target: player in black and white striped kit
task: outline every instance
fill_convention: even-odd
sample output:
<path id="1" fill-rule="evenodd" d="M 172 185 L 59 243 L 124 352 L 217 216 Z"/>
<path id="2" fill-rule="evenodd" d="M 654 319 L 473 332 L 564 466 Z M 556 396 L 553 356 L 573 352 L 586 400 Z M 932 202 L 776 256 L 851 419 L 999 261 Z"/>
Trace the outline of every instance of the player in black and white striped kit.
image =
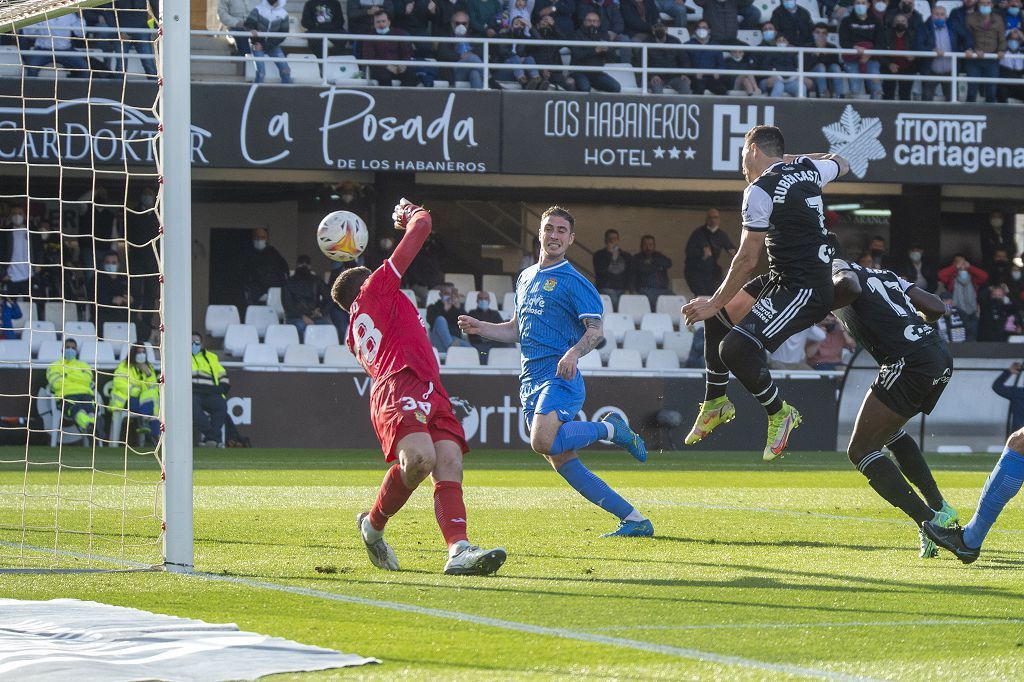
<path id="1" fill-rule="evenodd" d="M 743 172 L 749 184 L 744 193 L 742 213 L 743 232 L 740 244 L 724 282 L 712 297 L 696 297 L 681 310 L 689 324 L 705 320 L 706 397 L 686 444 L 695 443 L 735 416 L 735 408 L 725 395 L 730 370 L 765 408 L 769 418 L 764 460 L 773 460 L 784 452 L 791 432 L 801 421 L 798 411 L 782 400 L 769 372 L 767 354 L 777 349 L 786 339 L 820 321 L 830 312 L 833 297 L 831 263 L 834 251 L 828 242 L 821 188 L 848 171 L 848 162 L 836 154 L 786 155 L 783 133 L 775 126 L 756 126 L 746 134 L 742 156 Z M 767 251 L 770 274 L 755 298 L 740 295 L 753 306 L 727 306 L 747 283 L 764 247 Z"/>
<path id="2" fill-rule="evenodd" d="M 936 555 L 935 545 L 920 529 L 926 521 L 946 528 L 957 521 L 957 513 L 943 498 L 917 443 L 902 429 L 905 423 L 918 414 L 931 412 L 952 375 L 953 362 L 946 344 L 928 322 L 934 322 L 946 313 L 946 306 L 940 298 L 919 288 L 890 271 L 866 268 L 837 258 L 832 263 L 837 318 L 880 366 L 879 374 L 866 394 L 857 417 L 847 452 L 850 459 L 879 495 L 909 516 L 918 528 L 921 543 L 920 558 L 930 558 Z M 896 456 L 896 465 L 882 453 L 884 446 Z M 908 485 L 907 479 L 917 487 L 924 500 Z"/>

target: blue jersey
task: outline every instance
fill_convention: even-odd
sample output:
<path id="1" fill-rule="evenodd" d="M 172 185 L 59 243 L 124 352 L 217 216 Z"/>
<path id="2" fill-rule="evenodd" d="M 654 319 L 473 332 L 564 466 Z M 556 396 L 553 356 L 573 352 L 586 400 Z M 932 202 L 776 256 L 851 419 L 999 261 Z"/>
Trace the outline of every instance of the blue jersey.
<path id="1" fill-rule="evenodd" d="M 543 268 L 536 264 L 523 271 L 517 280 L 514 298 L 514 308 L 517 321 L 523 359 L 521 379 L 523 395 L 528 395 L 541 383 L 555 378 L 558 362 L 568 349 L 578 343 L 585 331 L 583 318 L 602 318 L 603 304 L 595 287 L 567 261 L 563 260 L 557 264 Z"/>

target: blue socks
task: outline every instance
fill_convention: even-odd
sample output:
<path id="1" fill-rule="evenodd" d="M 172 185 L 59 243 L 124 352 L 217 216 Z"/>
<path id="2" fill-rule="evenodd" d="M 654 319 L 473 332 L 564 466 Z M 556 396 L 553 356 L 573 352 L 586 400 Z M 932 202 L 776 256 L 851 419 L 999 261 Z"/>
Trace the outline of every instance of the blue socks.
<path id="1" fill-rule="evenodd" d="M 577 450 L 588 446 L 599 440 L 609 438 L 608 425 L 603 422 L 571 421 L 562 424 L 550 449 L 550 455 L 556 455 Z"/>
<path id="2" fill-rule="evenodd" d="M 975 515 L 964 528 L 964 541 L 971 549 L 980 547 L 989 531 L 1004 507 L 1020 490 L 1024 481 L 1024 455 L 1006 447 L 984 486 Z"/>
<path id="3" fill-rule="evenodd" d="M 584 466 L 578 458 L 574 458 L 557 469 L 558 473 L 578 492 L 589 501 L 614 515 L 623 521 L 634 512 L 634 508 L 603 481 Z M 563 425 L 562 431 L 571 424 L 590 425 L 597 425 L 604 431 L 604 424 L 589 422 L 573 422 Z M 600 439 L 607 436 L 606 432 L 601 434 Z M 559 438 L 563 435 L 560 431 Z"/>

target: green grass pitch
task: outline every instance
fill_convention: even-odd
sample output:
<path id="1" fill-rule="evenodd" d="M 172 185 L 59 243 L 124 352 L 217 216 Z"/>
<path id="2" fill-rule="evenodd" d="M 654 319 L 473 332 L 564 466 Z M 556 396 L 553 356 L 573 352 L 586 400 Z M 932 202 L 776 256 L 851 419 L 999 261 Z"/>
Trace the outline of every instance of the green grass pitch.
<path id="1" fill-rule="evenodd" d="M 217 622 L 234 622 L 245 629 L 380 658 L 383 665 L 297 676 L 306 679 L 565 680 L 573 677 L 608 680 L 753 679 L 1020 680 L 1024 671 L 1024 500 L 1011 501 L 974 566 L 963 566 L 946 553 L 931 562 L 917 559 L 917 534 L 908 520 L 881 500 L 840 454 L 794 454 L 771 466 L 760 462 L 760 453 L 653 453 L 645 466 L 613 451 L 585 453 L 584 460 L 655 522 L 655 539 L 601 539 L 616 520 L 585 502 L 533 453 L 478 451 L 466 459 L 465 489 L 471 539 L 481 545 L 507 547 L 510 559 L 495 577 L 447 577 L 440 573 L 445 557 L 428 487 L 420 490 L 387 530 L 404 570 L 390 574 L 372 568 L 354 531 L 353 514 L 369 507 L 385 468 L 379 454 L 353 451 L 197 450 L 195 465 L 196 569 L 245 583 L 151 572 L 84 574 L 0 574 L 4 597 L 31 599 L 74 597 Z M 967 521 L 996 456 L 932 456 L 938 484 Z M 0 468 L 0 493 L 20 491 L 22 473 L 10 465 Z M 67 471 L 61 481 L 70 490 L 88 483 L 88 473 Z M 282 586 L 309 588 L 301 594 L 270 588 Z M 0 458 L 18 457 L 21 450 L 3 448 Z"/>

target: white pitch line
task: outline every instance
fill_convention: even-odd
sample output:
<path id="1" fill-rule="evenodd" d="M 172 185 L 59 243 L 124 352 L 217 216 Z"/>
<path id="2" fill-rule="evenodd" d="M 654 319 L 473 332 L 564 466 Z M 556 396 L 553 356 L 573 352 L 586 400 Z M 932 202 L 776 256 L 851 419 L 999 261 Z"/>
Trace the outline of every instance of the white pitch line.
<path id="1" fill-rule="evenodd" d="M 360 597 L 276 583 L 253 580 L 245 578 L 197 572 L 196 577 L 315 598 L 373 607 L 526 633 L 612 646 L 637 650 L 707 663 L 735 666 L 825 680 L 848 682 L 877 682 L 871 678 L 788 664 L 768 662 L 736 656 L 719 654 L 699 650 L 561 628 L 543 626 L 409 604 Z"/>
<path id="2" fill-rule="evenodd" d="M 623 631 L 719 630 L 724 629 L 800 629 L 825 628 L 895 627 L 915 627 L 961 625 L 982 626 L 1023 624 L 1024 619 L 989 620 L 971 619 L 935 619 L 931 620 L 818 622 L 814 623 L 751 623 L 684 625 L 641 625 L 594 628 L 586 628 L 590 632 Z"/>

